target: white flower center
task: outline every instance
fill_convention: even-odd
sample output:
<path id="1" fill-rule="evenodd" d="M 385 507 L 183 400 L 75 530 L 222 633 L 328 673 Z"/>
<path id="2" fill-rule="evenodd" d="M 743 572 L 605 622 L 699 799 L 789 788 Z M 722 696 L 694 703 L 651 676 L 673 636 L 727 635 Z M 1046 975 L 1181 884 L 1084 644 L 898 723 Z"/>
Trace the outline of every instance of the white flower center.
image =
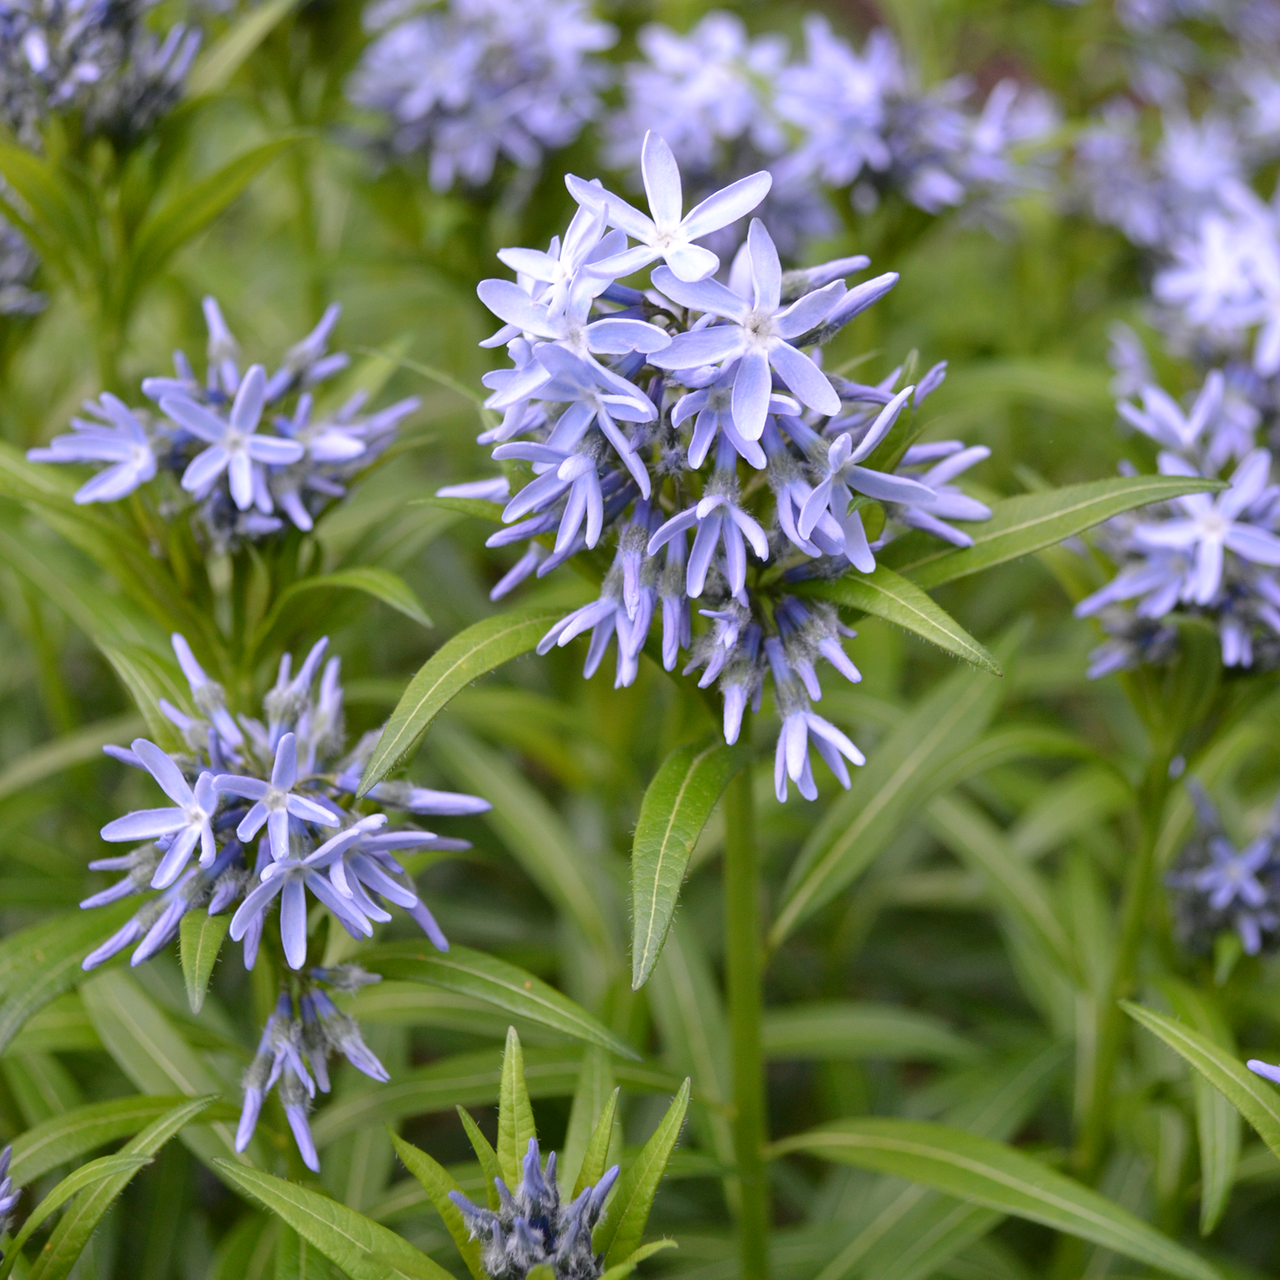
<path id="1" fill-rule="evenodd" d="M 566 325 L 562 341 L 564 345 L 575 354 L 586 355 L 588 350 L 587 342 L 586 327 L 578 322 Z"/>
<path id="2" fill-rule="evenodd" d="M 286 808 L 289 795 L 289 792 L 271 786 L 261 801 L 269 811 L 279 811 Z"/>
<path id="3" fill-rule="evenodd" d="M 246 441 L 246 435 L 236 428 L 228 426 L 221 443 L 223 448 L 229 453 L 233 454 L 244 450 Z"/>
<path id="4" fill-rule="evenodd" d="M 1202 516 L 1198 523 L 1201 535 L 1205 540 L 1222 540 L 1232 523 L 1214 509 Z"/>
<path id="5" fill-rule="evenodd" d="M 760 310 L 750 311 L 741 324 L 751 347 L 766 347 L 771 346 L 775 336 L 773 315 L 770 311 Z"/>

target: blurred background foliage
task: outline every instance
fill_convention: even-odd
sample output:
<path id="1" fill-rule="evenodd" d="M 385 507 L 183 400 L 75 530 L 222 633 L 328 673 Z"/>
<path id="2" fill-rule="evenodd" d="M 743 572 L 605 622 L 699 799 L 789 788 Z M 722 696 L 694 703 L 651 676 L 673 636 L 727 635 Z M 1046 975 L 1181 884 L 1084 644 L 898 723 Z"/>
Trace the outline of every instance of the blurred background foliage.
<path id="1" fill-rule="evenodd" d="M 1083 674 L 1096 629 L 1069 605 L 1104 578 L 1086 558 L 1060 548 L 943 589 L 940 602 L 1007 661 L 999 684 L 870 619 L 851 648 L 865 681 L 827 694 L 822 712 L 853 735 L 871 761 L 848 798 L 828 786 L 818 804 L 773 802 L 765 758 L 757 776 L 767 899 L 776 905 L 797 854 L 835 836 L 855 840 L 862 875 L 774 949 L 767 972 L 769 1099 L 775 1137 L 862 1113 L 938 1118 L 1061 1160 L 1116 1201 L 1212 1256 L 1229 1276 L 1271 1275 L 1280 1256 L 1280 1170 L 1256 1142 L 1212 1155 L 1232 1191 L 1220 1223 L 1202 1244 L 1198 1224 L 1207 1163 L 1188 1072 L 1151 1038 L 1127 1038 L 1106 1108 L 1107 1139 L 1092 1168 L 1077 1159 L 1126 866 L 1139 835 L 1135 796 L 1154 745 L 1115 678 L 1090 684 Z M 434 619 L 432 632 L 366 598 L 337 598 L 321 621 L 343 663 L 352 733 L 378 725 L 412 673 L 447 636 L 493 611 L 487 592 L 507 566 L 478 521 L 413 503 L 442 485 L 487 474 L 473 389 L 492 358 L 475 345 L 492 328 L 473 291 L 503 244 L 543 244 L 571 213 L 563 172 L 595 173 L 591 128 L 514 199 L 509 168 L 477 193 L 435 193 L 412 163 L 389 165 L 348 144 L 359 124 L 342 89 L 366 41 L 356 0 L 313 0 L 288 10 L 224 91 L 195 107 L 171 193 L 254 145 L 287 134 L 292 140 L 209 230 L 184 247 L 138 298 L 117 352 L 120 386 L 166 370 L 173 348 L 203 349 L 202 295 L 215 293 L 247 356 L 275 360 L 333 299 L 344 304 L 335 345 L 395 360 L 385 394 L 423 396 L 395 454 L 364 480 L 317 534 L 325 559 L 383 565 L 405 576 Z M 456 824 L 476 848 L 425 868 L 418 881 L 450 938 L 506 957 L 555 983 L 646 1052 L 648 1072 L 618 1064 L 628 1145 L 644 1141 L 679 1076 L 694 1078 L 692 1119 L 652 1218 L 682 1246 L 646 1266 L 700 1280 L 734 1276 L 717 857 L 724 827 L 714 818 L 696 850 L 677 925 L 652 983 L 633 997 L 628 980 L 627 855 L 642 792 L 668 749 L 704 727 L 665 675 L 646 663 L 631 689 L 580 678 L 578 649 L 517 661 L 458 698 L 433 729 L 410 774 L 492 797 L 494 813 Z M 931 433 L 991 446 L 971 491 L 995 496 L 1110 475 L 1123 455 L 1151 470 L 1152 450 L 1117 433 L 1106 353 L 1113 320 L 1142 328 L 1146 264 L 1127 240 L 1045 191 L 1012 199 L 996 223 L 927 215 L 892 197 L 805 252 L 809 262 L 862 251 L 901 285 L 843 334 L 829 354 L 874 382 L 913 350 L 951 370 L 928 406 Z M 104 820 L 145 799 L 143 781 L 96 750 L 131 735 L 132 703 L 79 624 L 96 570 L 29 514 L 0 502 L 0 907 L 6 932 L 70 906 L 104 882 L 83 870 Z M 503 1020 L 463 1001 L 382 983 L 353 1002 L 394 1083 L 379 1087 L 343 1067 L 330 1109 L 315 1120 L 328 1192 L 396 1229 L 452 1266 L 441 1221 L 394 1161 L 385 1121 L 479 1186 L 452 1103 L 465 1102 L 490 1127 Z M 1132 1275 L 1134 1263 L 893 1179 L 796 1158 L 772 1163 L 777 1276 L 808 1280 Z M 1124 87 L 1127 33 L 1104 2 L 1056 6 L 1039 0 L 856 0 L 817 6 L 851 36 L 887 22 L 931 82 L 963 70 L 985 88 L 1007 75 L 1048 88 L 1062 109 L 1061 142 L 1096 104 Z M 329 1265 L 216 1181 L 185 1146 L 170 1145 L 100 1227 L 76 1275 L 141 1279 L 325 1276 Z M 0 430 L 18 448 L 45 442 L 102 383 L 93 308 L 46 270 L 42 314 L 0 318 Z M 0 1055 L 0 1139 L 75 1106 L 130 1091 L 139 1075 L 102 1043 L 90 998 L 71 992 L 34 1019 Z M 1280 1050 L 1275 960 L 1187 957 L 1173 945 L 1162 891 L 1145 903 L 1141 993 L 1168 1009 L 1182 981 L 1208 995 L 1221 1036 L 1263 1056 Z M 206 1063 L 231 1096 L 275 991 L 225 960 L 199 1023 L 189 1013 L 176 959 L 165 956 L 129 975 L 127 991 Z M 1196 767 L 1241 840 L 1260 826 L 1280 775 L 1275 696 L 1258 687 Z M 566 1123 L 581 1050 L 524 1027 L 540 1129 L 553 1146 Z M 709 6 L 676 0 L 611 5 L 622 59 L 647 20 L 687 28 Z M 779 30 L 798 42 L 805 5 L 733 5 L 753 31 Z M 527 603 L 580 604 L 589 589 L 565 572 L 524 591 Z M 1175 797 L 1158 837 L 1166 866 L 1190 829 L 1190 806 Z M 963 698 L 971 709 L 948 740 L 928 733 Z M 889 797 L 887 821 L 857 827 L 870 796 Z M 930 752 L 903 783 L 891 768 L 927 740 Z"/>

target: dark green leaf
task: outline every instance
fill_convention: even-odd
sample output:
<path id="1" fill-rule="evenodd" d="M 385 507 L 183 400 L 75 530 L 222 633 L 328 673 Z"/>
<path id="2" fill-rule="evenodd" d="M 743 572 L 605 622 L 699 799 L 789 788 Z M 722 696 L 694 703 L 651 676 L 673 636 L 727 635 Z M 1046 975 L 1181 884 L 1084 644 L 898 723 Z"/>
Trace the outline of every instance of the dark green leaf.
<path id="1" fill-rule="evenodd" d="M 481 1241 L 473 1238 L 461 1212 L 449 1198 L 449 1191 L 461 1191 L 460 1185 L 446 1170 L 427 1154 L 390 1131 L 390 1137 L 404 1165 L 426 1192 L 443 1221 L 474 1280 L 488 1280 L 480 1261 Z"/>
<path id="2" fill-rule="evenodd" d="M 766 1056 L 772 1059 L 807 1059 L 845 1061 L 860 1058 L 880 1058 L 899 1061 L 961 1061 L 973 1059 L 980 1052 L 975 1045 L 956 1034 L 940 1018 L 922 1012 L 889 1004 L 846 1001 L 825 1001 L 790 1005 L 765 1011 L 762 1038 Z"/>
<path id="3" fill-rule="evenodd" d="M 609 1267 L 601 1276 L 601 1280 L 622 1280 L 632 1274 L 640 1262 L 661 1251 L 678 1247 L 678 1242 L 670 1239 L 662 1239 L 640 1247 L 623 1261 Z"/>
<path id="4" fill-rule="evenodd" d="M 573 1197 L 578 1196 L 584 1190 L 597 1184 L 605 1172 L 613 1136 L 618 1099 L 621 1089 L 615 1088 L 605 1104 L 588 1141 L 580 1167 L 574 1180 Z"/>

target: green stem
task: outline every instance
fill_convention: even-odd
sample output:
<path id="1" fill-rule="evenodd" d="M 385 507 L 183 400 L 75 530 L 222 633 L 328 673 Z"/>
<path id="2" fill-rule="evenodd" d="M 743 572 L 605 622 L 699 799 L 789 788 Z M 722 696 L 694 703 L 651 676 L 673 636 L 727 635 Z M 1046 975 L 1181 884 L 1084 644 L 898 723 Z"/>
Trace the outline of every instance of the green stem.
<path id="1" fill-rule="evenodd" d="M 1137 963 L 1147 917 L 1149 896 L 1155 868 L 1155 853 L 1170 785 L 1168 754 L 1157 751 L 1139 792 L 1141 828 L 1138 852 L 1128 867 L 1122 902 L 1119 942 L 1109 991 L 1099 1015 L 1098 1043 L 1088 1108 L 1075 1155 L 1076 1168 L 1084 1175 L 1094 1177 L 1104 1156 L 1111 1115 L 1111 1087 L 1128 1020 L 1118 1004 L 1134 992 Z"/>
<path id="2" fill-rule="evenodd" d="M 740 1186 L 741 1203 L 739 1223 L 741 1280 L 768 1280 L 769 1266 L 770 1201 L 764 1155 L 767 1133 L 764 1070 L 761 1036 L 762 1008 L 762 942 L 759 873 L 755 834 L 751 771 L 743 768 L 730 783 L 725 798 L 726 827 L 724 875 L 727 980 L 733 1077 L 734 1139 Z"/>

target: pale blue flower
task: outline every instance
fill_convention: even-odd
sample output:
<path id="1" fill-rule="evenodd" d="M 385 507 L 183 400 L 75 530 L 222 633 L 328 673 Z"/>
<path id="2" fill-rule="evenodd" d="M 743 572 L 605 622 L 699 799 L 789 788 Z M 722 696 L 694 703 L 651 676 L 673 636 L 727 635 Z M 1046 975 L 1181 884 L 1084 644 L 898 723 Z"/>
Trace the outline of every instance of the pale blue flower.
<path id="1" fill-rule="evenodd" d="M 84 409 L 101 420 L 71 419 L 74 434 L 55 437 L 48 447 L 27 450 L 28 461 L 48 463 L 84 463 L 107 462 L 111 464 L 83 485 L 74 496 L 78 504 L 118 501 L 154 477 L 157 470 L 156 458 L 147 432 L 135 414 L 120 400 L 109 393 L 102 393 L 97 404 L 85 402 Z"/>

